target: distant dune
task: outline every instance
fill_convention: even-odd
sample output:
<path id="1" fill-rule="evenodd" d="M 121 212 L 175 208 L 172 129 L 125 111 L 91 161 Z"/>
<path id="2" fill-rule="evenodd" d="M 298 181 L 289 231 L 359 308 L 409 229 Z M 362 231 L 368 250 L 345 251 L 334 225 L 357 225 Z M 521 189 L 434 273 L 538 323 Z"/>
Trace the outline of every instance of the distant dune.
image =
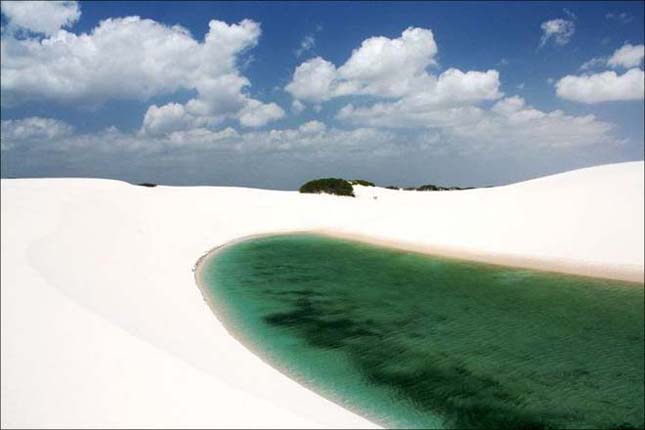
<path id="1" fill-rule="evenodd" d="M 638 281 L 643 281 L 644 241 L 644 162 L 632 162 L 583 169 L 507 186 L 463 191 L 421 192 L 354 186 L 356 198 L 227 187 L 141 187 L 117 181 L 90 179 L 13 179 L 1 181 L 2 427 L 370 427 L 370 423 L 288 379 L 252 354 L 230 336 L 208 308 L 195 284 L 192 270 L 198 258 L 214 247 L 247 235 L 312 230 L 417 250 L 493 262 Z"/>

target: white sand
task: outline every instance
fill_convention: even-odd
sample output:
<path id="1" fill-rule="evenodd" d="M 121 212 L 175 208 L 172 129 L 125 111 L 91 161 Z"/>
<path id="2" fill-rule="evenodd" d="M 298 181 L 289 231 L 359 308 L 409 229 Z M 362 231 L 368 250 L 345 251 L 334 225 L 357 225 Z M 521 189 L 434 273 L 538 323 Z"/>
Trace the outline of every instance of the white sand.
<path id="1" fill-rule="evenodd" d="M 192 269 L 197 259 L 211 248 L 247 235 L 296 230 L 330 231 L 421 250 L 473 258 L 642 281 L 644 253 L 643 161 L 585 169 L 504 187 L 457 192 L 406 192 L 356 186 L 358 199 L 228 187 L 139 187 L 116 181 L 85 179 L 1 180 L 1 260 L 2 362 L 1 387 L 2 427 L 369 427 L 370 423 L 298 385 L 257 358 L 228 334 L 210 311 L 195 284 Z"/>

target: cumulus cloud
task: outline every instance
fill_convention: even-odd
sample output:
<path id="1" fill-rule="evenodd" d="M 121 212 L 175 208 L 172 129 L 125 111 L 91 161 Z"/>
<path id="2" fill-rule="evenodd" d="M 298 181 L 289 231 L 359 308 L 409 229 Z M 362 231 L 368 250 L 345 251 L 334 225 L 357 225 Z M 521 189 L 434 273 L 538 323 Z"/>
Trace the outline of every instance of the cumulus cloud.
<path id="1" fill-rule="evenodd" d="M 11 29 L 18 29 L 27 30 L 34 33 L 41 33 L 47 35 L 52 35 L 62 28 L 69 27 L 79 20 L 81 14 L 79 6 L 76 1 L 2 1 L 0 5 L 2 13 L 8 20 Z"/>
<path id="2" fill-rule="evenodd" d="M 292 80 L 285 88 L 292 96 L 298 100 L 313 102 L 321 102 L 329 99 L 335 95 L 332 86 L 336 78 L 336 67 L 330 62 L 325 60 L 320 57 L 316 57 L 303 63 L 296 68 Z"/>
<path id="3" fill-rule="evenodd" d="M 424 70 L 434 62 L 434 57 L 437 52 L 437 47 L 431 30 L 418 28 L 407 28 L 399 38 L 373 37 L 364 40 L 359 48 L 355 49 L 349 59 L 337 69 L 335 65 L 319 56 L 303 63 L 296 68 L 292 80 L 285 88 L 294 98 L 314 103 L 319 103 L 335 97 L 358 94 L 391 97 L 401 96 L 423 85 L 423 81 L 431 78 Z"/>
<path id="4" fill-rule="evenodd" d="M 437 47 L 431 30 L 419 28 L 407 28 L 398 39 L 391 39 L 384 37 L 374 37 L 364 40 L 359 48 L 354 50 L 344 65 L 339 68 L 338 72 L 341 79 L 346 81 L 347 91 L 377 95 L 400 96 L 410 91 L 415 79 L 427 77 L 426 68 L 435 63 L 434 57 L 437 52 Z"/>
<path id="5" fill-rule="evenodd" d="M 636 46 L 629 44 L 625 44 L 614 52 L 612 56 L 607 60 L 607 64 L 611 67 L 618 68 L 616 67 L 630 68 L 639 66 L 643 61 L 645 54 L 645 45 L 641 44 Z"/>
<path id="6" fill-rule="evenodd" d="M 315 120 L 314 120 L 306 122 L 299 127 L 299 131 L 306 134 L 317 133 L 321 132 L 326 130 L 326 126 L 323 122 Z"/>
<path id="7" fill-rule="evenodd" d="M 568 75 L 562 78 L 555 84 L 557 95 L 562 98 L 588 104 L 610 101 L 642 100 L 644 96 L 644 75 L 643 70 L 633 68 L 621 75 L 613 71 L 608 71 L 596 74 L 576 76 L 572 75 Z"/>
<path id="8" fill-rule="evenodd" d="M 407 28 L 399 38 L 373 37 L 364 40 L 359 48 L 355 49 L 348 60 L 338 68 L 332 63 L 320 57 L 313 58 L 301 64 L 295 69 L 292 80 L 285 88 L 295 99 L 307 102 L 318 104 L 336 97 L 366 95 L 387 98 L 416 97 L 421 98 L 430 103 L 439 103 L 448 99 L 460 101 L 467 100 L 485 100 L 499 97 L 499 76 L 496 71 L 478 72 L 471 71 L 463 72 L 454 68 L 446 71 L 437 77 L 427 72 L 428 67 L 436 64 L 435 57 L 438 49 L 431 30 L 419 28 Z"/>
<path id="9" fill-rule="evenodd" d="M 209 123 L 208 117 L 200 116 L 193 116 L 186 112 L 185 108 L 182 104 L 174 103 L 169 103 L 160 107 L 156 105 L 150 106 L 146 112 L 143 121 L 142 132 L 151 135 L 160 135 L 169 133 L 180 130 L 214 125 Z"/>
<path id="10" fill-rule="evenodd" d="M 291 109 L 292 113 L 293 113 L 297 115 L 301 113 L 305 110 L 306 106 L 301 102 L 296 99 L 292 101 Z"/>
<path id="11" fill-rule="evenodd" d="M 284 117 L 284 111 L 277 104 L 273 103 L 264 104 L 256 100 L 249 100 L 240 112 L 239 121 L 242 126 L 251 127 L 259 127 L 264 125 L 271 121 Z"/>
<path id="12" fill-rule="evenodd" d="M 541 23 L 542 36 L 538 47 L 542 47 L 550 41 L 560 46 L 568 44 L 575 31 L 575 25 L 573 21 L 562 19 L 554 19 Z"/>
<path id="13" fill-rule="evenodd" d="M 638 67 L 643 60 L 645 53 L 645 49 L 644 45 L 636 45 L 626 44 L 619 48 L 609 57 L 596 57 L 582 64 L 580 68 L 582 71 L 594 69 L 602 67 L 621 68 L 627 68 Z"/>
<path id="14" fill-rule="evenodd" d="M 137 17 L 102 20 L 90 33 L 79 35 L 63 30 L 43 39 L 32 38 L 20 39 L 9 36 L 2 38 L 2 93 L 4 103 L 15 104 L 34 99 L 46 99 L 62 102 L 86 104 L 100 103 L 110 99 L 131 99 L 146 100 L 153 96 L 172 93 L 180 89 L 195 90 L 198 94 L 183 107 L 172 103 L 165 108 L 151 105 L 148 120 L 156 119 L 156 129 L 174 129 L 180 125 L 214 123 L 230 118 L 239 120 L 243 125 L 258 126 L 284 115 L 282 109 L 274 104 L 265 104 L 250 97 L 246 90 L 250 85 L 248 79 L 241 75 L 237 63 L 240 55 L 257 44 L 261 31 L 258 23 L 246 19 L 234 25 L 212 19 L 203 42 L 195 40 L 187 30 L 179 26 L 170 27 L 151 20 Z M 161 125 L 163 119 L 171 120 L 173 124 Z"/>
<path id="15" fill-rule="evenodd" d="M 2 142 L 2 149 L 7 150 L 12 148 L 16 145 L 33 144 L 47 144 L 61 138 L 71 136 L 74 131 L 73 127 L 62 121 L 54 119 L 34 116 L 22 119 L 10 120 L 2 120 L 0 138 Z"/>

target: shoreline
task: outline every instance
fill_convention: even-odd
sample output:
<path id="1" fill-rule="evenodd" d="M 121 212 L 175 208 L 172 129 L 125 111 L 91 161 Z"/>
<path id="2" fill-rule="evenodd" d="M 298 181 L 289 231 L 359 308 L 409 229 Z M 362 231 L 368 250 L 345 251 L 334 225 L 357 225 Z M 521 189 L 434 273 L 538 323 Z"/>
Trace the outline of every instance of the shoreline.
<path id="1" fill-rule="evenodd" d="M 308 233 L 329 237 L 350 240 L 377 246 L 406 251 L 437 257 L 468 261 L 520 269 L 524 269 L 602 279 L 628 282 L 645 286 L 645 272 L 635 267 L 620 267 L 554 259 L 521 256 L 517 255 L 486 252 L 482 252 L 454 247 L 417 244 L 393 239 L 376 238 L 365 234 L 347 232 L 330 229 L 310 230 Z"/>
<path id="2" fill-rule="evenodd" d="M 376 428 L 386 428 L 381 425 L 373 421 L 361 411 L 354 411 L 322 395 L 298 381 L 297 378 L 291 376 L 288 371 L 267 359 L 259 348 L 255 348 L 253 342 L 249 340 L 241 333 L 226 318 L 226 309 L 219 305 L 210 294 L 203 276 L 204 269 L 211 260 L 220 252 L 225 248 L 245 241 L 274 236 L 296 234 L 316 234 L 312 231 L 302 230 L 296 230 L 292 231 L 281 231 L 275 232 L 254 234 L 240 237 L 226 242 L 211 249 L 202 255 L 196 262 L 193 268 L 195 282 L 201 295 L 214 317 L 224 328 L 226 332 L 257 358 L 303 388 L 324 400 L 332 403 L 338 407 L 344 409 L 350 413 L 354 414 L 369 422 Z"/>

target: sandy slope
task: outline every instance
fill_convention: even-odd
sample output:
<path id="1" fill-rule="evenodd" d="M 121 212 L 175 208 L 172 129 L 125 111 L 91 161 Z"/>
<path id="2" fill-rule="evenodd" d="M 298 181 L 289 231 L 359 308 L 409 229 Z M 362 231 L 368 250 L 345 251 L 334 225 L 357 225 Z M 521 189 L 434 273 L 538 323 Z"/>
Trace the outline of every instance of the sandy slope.
<path id="1" fill-rule="evenodd" d="M 499 188 L 452 192 L 408 192 L 359 187 L 357 199 L 229 187 L 145 188 L 116 181 L 83 179 L 2 180 L 1 254 L 2 366 L 1 402 L 3 427 L 30 426 L 315 427 L 365 427 L 371 424 L 295 383 L 262 362 L 226 333 L 204 302 L 194 282 L 192 269 L 198 257 L 213 247 L 243 236 L 271 232 L 315 229 L 365 237 L 409 247 L 524 264 L 639 279 L 643 277 L 643 161 L 585 169 Z"/>

